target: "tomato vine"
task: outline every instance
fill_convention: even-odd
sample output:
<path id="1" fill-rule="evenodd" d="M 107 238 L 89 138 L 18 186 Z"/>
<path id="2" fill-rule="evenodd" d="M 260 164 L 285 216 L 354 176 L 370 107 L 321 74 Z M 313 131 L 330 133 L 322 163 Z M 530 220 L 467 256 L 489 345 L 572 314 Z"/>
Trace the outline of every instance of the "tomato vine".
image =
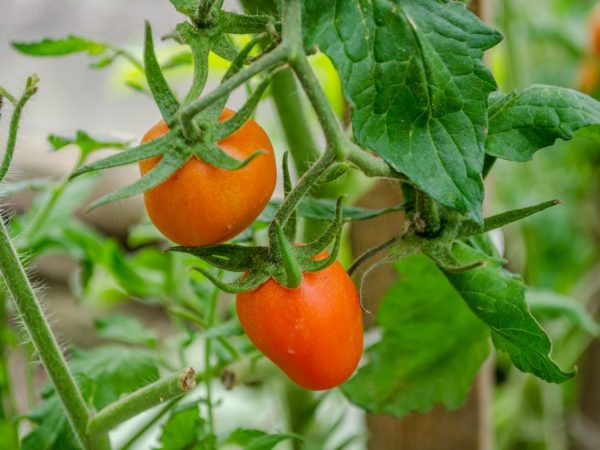
<path id="1" fill-rule="evenodd" d="M 143 61 L 111 45 L 72 37 L 70 44 L 80 51 L 104 55 L 95 65 L 107 65 L 120 56 L 145 72 L 149 90 L 164 120 L 164 134 L 101 160 L 86 162 L 90 150 L 81 145 L 81 155 L 69 179 L 135 162 L 156 161 L 139 180 L 94 202 L 90 209 L 156 189 L 176 174 L 194 157 L 215 169 L 235 173 L 255 163 L 267 150 L 258 148 L 240 160 L 230 154 L 219 144 L 245 127 L 274 77 L 293 73 L 313 109 L 326 141 L 323 151 L 317 153 L 312 136 L 304 147 L 307 162 L 300 166 L 297 152 L 291 149 L 300 177 L 293 185 L 286 153 L 283 159 L 284 199 L 269 212 L 265 245 L 248 245 L 215 239 L 208 245 L 170 247 L 169 251 L 190 254 L 204 261 L 195 268 L 216 285 L 203 326 L 214 327 L 218 290 L 239 294 L 238 303 L 268 283 L 277 283 L 282 290 L 299 289 L 310 273 L 322 274 L 337 262 L 343 227 L 350 215 L 341 194 L 329 213 L 327 226 L 316 239 L 298 244 L 298 213 L 312 191 L 354 169 L 369 177 L 388 179 L 402 187 L 405 203 L 397 208 L 406 210 L 406 225 L 397 235 L 362 254 L 349 266 L 350 275 L 380 252 L 386 252 L 384 263 L 397 262 L 406 269 L 411 261 L 422 276 L 444 286 L 444 297 L 465 300 L 460 317 L 478 340 L 471 345 L 466 377 L 470 381 L 487 355 L 489 336 L 497 349 L 507 352 L 517 367 L 550 382 L 566 382 L 575 372 L 561 369 L 551 358 L 551 341 L 525 303 L 525 283 L 504 269 L 505 261 L 495 250 L 486 233 L 560 204 L 555 200 L 483 218 L 484 179 L 498 160 L 525 161 L 557 139 L 570 140 L 578 130 L 600 123 L 600 104 L 586 95 L 562 88 L 538 85 L 500 94 L 492 75 L 482 62 L 483 53 L 501 40 L 500 34 L 484 25 L 459 2 L 408 0 L 359 2 L 348 0 L 339 1 L 345 15 L 338 17 L 334 5 L 316 1 L 282 0 L 280 14 L 237 14 L 224 11 L 220 0 L 170 0 L 188 19 L 166 36 L 189 48 L 193 59 L 193 79 L 183 100 L 178 99 L 169 85 L 155 52 L 151 25 L 146 22 Z M 196 374 L 191 368 L 151 383 L 95 412 L 88 407 L 46 321 L 5 225 L 0 223 L 0 269 L 34 345 L 54 385 L 76 437 L 84 449 L 110 449 L 108 431 L 148 408 L 184 395 L 200 380 L 206 380 L 209 433 L 214 434 L 211 382 L 217 368 L 211 365 L 212 336 L 205 341 L 205 372 Z M 372 360 L 342 389 L 351 400 L 371 411 L 403 414 L 410 410 L 423 410 L 439 402 L 453 408 L 466 394 L 467 382 L 456 396 L 395 399 L 396 383 L 378 383 L 388 364 L 375 356 L 390 349 L 385 343 L 369 350 Z M 351 112 L 352 136 L 341 126 L 307 57 L 317 49 L 329 56 L 338 71 Z M 2 182 L 12 161 L 22 109 L 36 91 L 37 77 L 30 78 L 20 99 L 1 88 L 0 92 L 14 107 L 4 159 L 0 168 Z M 231 62 L 219 86 L 204 94 L 208 76 L 208 59 L 211 51 Z M 243 107 L 220 122 L 219 118 L 233 90 L 257 80 Z M 67 184 L 66 178 L 57 188 L 33 224 L 37 227 Z M 255 35 L 239 51 L 228 38 L 229 33 Z M 35 44 L 17 43 L 15 48 L 35 54 Z M 231 282 L 223 277 L 223 271 L 242 274 Z"/>

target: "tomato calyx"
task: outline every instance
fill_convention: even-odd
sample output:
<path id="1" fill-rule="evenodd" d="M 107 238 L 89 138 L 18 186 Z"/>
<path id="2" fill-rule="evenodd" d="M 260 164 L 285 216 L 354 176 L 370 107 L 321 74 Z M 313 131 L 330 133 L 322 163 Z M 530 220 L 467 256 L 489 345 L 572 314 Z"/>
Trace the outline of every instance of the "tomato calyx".
<path id="1" fill-rule="evenodd" d="M 297 221 L 295 209 L 284 224 L 275 219 L 274 226 L 269 229 L 269 246 L 246 246 L 231 244 L 224 244 L 200 247 L 171 247 L 169 251 L 183 252 L 191 254 L 218 268 L 231 272 L 244 273 L 232 282 L 224 282 L 202 267 L 195 268 L 225 292 L 234 293 L 247 292 L 255 289 L 271 277 L 280 284 L 292 290 L 300 286 L 303 272 L 320 272 L 336 260 L 340 245 L 343 225 L 342 204 L 344 196 L 337 200 L 334 218 L 322 235 L 312 242 L 301 245 L 295 244 Z M 288 153 L 283 157 L 284 194 L 287 199 L 293 189 L 288 167 Z"/>
<path id="2" fill-rule="evenodd" d="M 338 254 L 341 241 L 341 232 L 343 224 L 342 213 L 342 197 L 336 204 L 336 216 L 324 233 L 314 241 L 305 245 L 295 245 L 284 232 L 284 228 L 278 222 L 275 227 L 277 231 L 275 240 L 270 242 L 268 246 L 246 246 L 230 244 L 224 244 L 201 247 L 171 247 L 169 251 L 189 253 L 218 268 L 232 272 L 242 273 L 242 275 L 230 282 L 223 281 L 201 266 L 195 268 L 223 291 L 233 293 L 252 291 L 272 277 L 280 284 L 290 289 L 296 289 L 302 283 L 302 274 L 306 272 L 317 272 L 323 270 L 334 262 Z M 327 255 L 324 259 L 322 256 L 325 251 Z"/>
<path id="3" fill-rule="evenodd" d="M 210 42 L 204 39 L 199 31 L 188 23 L 178 25 L 172 37 L 191 46 L 195 64 L 194 81 L 188 95 L 182 105 L 168 86 L 155 55 L 150 25 L 146 23 L 146 35 L 144 53 L 145 70 L 148 84 L 165 122 L 170 130 L 166 135 L 95 162 L 83 166 L 73 173 L 71 179 L 86 173 L 125 165 L 156 157 L 161 157 L 160 162 L 144 176 L 132 184 L 102 197 L 89 207 L 88 211 L 108 203 L 124 199 L 142 193 L 155 187 L 165 181 L 194 156 L 211 165 L 226 170 L 238 170 L 246 166 L 254 159 L 264 153 L 265 149 L 259 149 L 243 160 L 239 160 L 229 155 L 219 147 L 218 142 L 239 130 L 250 118 L 270 80 L 270 72 L 266 75 L 239 111 L 225 121 L 217 120 L 225 107 L 229 95 L 224 96 L 190 120 L 182 120 L 180 112 L 188 102 L 195 99 L 201 92 L 206 81 L 206 60 Z M 251 40 L 234 58 L 222 81 L 224 82 L 239 71 L 247 61 L 248 56 L 260 39 L 256 38 Z"/>

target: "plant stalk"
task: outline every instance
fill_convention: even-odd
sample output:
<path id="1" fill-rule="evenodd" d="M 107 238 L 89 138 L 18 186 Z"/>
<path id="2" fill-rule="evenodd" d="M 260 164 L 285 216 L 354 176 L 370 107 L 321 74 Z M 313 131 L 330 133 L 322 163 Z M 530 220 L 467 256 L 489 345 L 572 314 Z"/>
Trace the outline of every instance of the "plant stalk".
<path id="1" fill-rule="evenodd" d="M 85 434 L 89 418 L 89 413 L 84 400 L 63 356 L 47 321 L 44 316 L 40 305 L 8 234 L 7 230 L 2 220 L 0 220 L 0 269 L 3 275 L 7 287 L 10 292 L 36 351 L 40 358 L 49 376 L 65 410 L 66 415 L 77 439 L 84 449 L 90 449 L 99 448 L 90 442 Z"/>

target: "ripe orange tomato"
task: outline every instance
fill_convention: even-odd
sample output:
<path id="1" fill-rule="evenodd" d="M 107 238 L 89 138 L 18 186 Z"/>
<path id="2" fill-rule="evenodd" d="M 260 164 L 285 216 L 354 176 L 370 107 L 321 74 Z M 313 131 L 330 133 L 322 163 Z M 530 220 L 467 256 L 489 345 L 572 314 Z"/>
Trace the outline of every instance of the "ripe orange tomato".
<path id="1" fill-rule="evenodd" d="M 357 290 L 349 276 L 337 261 L 320 272 L 304 273 L 302 283 L 297 289 L 289 289 L 270 279 L 254 291 L 238 294 L 236 300 L 237 311 L 242 327 L 254 345 L 278 366 L 297 384 L 307 389 L 322 390 L 337 386 L 349 378 L 356 368 L 362 355 L 363 341 L 362 314 Z"/>
<path id="2" fill-rule="evenodd" d="M 236 170 L 224 170 L 208 164 L 195 157 L 191 158 L 167 180 L 144 194 L 146 208 L 151 220 L 164 235 L 179 245 L 188 246 L 203 246 L 223 242 L 235 236 L 249 226 L 265 207 L 274 190 L 276 182 L 276 164 L 272 145 L 266 133 L 254 120 L 250 119 L 238 130 L 218 143 L 221 149 L 234 158 L 244 160 L 257 150 L 263 150 L 267 153 L 258 156 L 242 169 Z M 162 120 L 148 131 L 142 139 L 142 143 L 158 138 L 168 132 L 168 126 Z M 160 157 L 139 161 L 140 171 L 143 176 L 158 163 Z M 225 108 L 218 120 L 228 120 L 235 112 Z"/>
<path id="3" fill-rule="evenodd" d="M 600 56 L 600 3 L 598 3 L 592 10 L 590 14 L 589 23 L 590 40 L 592 53 L 597 57 Z"/>
<path id="4" fill-rule="evenodd" d="M 580 91 L 589 95 L 593 95 L 598 89 L 600 80 L 600 62 L 594 57 L 588 57 L 583 62 L 579 70 L 576 82 L 576 86 Z"/>

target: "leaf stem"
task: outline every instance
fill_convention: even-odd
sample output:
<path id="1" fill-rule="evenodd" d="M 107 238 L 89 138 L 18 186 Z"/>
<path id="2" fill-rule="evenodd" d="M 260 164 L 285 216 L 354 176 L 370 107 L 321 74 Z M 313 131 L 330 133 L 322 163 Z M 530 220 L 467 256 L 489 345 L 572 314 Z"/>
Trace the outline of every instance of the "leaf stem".
<path id="1" fill-rule="evenodd" d="M 84 449 L 98 448 L 86 437 L 86 429 L 89 418 L 89 412 L 79 389 L 70 371 L 47 321 L 44 316 L 40 305 L 14 247 L 9 237 L 4 223 L 0 219 L 0 267 L 7 287 L 13 299 L 37 353 L 46 369 L 65 411 L 67 417 L 75 435 Z"/>
<path id="2" fill-rule="evenodd" d="M 334 148 L 339 159 L 345 159 L 345 139 L 336 117 L 328 101 L 326 96 L 315 75 L 306 57 L 303 53 L 291 61 L 291 65 L 310 101 L 317 115 L 320 124 L 322 128 L 329 146 Z M 290 2 L 294 4 L 294 0 Z"/>
<path id="3" fill-rule="evenodd" d="M 180 372 L 164 378 L 144 387 L 117 401 L 109 405 L 97 413 L 89 422 L 87 426 L 87 432 L 91 437 L 110 430 L 129 419 L 146 410 L 167 401 L 181 396 L 193 389 L 196 385 L 195 372 L 191 367 Z"/>
<path id="4" fill-rule="evenodd" d="M 21 117 L 24 106 L 37 90 L 36 85 L 38 80 L 37 76 L 33 75 L 27 79 L 26 86 L 23 94 L 19 100 L 15 102 L 15 98 L 2 89 L 2 94 L 14 104 L 14 108 L 9 127 L 9 133 L 5 151 L 2 163 L 0 166 L 0 182 L 6 177 L 13 157 L 17 139 L 17 135 Z"/>

